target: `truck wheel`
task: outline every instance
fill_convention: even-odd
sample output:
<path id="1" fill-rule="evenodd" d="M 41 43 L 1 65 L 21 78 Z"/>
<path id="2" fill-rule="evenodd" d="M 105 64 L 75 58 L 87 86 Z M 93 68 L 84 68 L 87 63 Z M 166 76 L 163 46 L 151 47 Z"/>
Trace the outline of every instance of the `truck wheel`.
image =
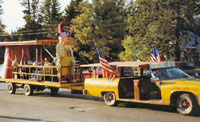
<path id="1" fill-rule="evenodd" d="M 51 87 L 50 86 L 51 95 L 54 96 L 58 94 L 59 88 Z"/>
<path id="2" fill-rule="evenodd" d="M 117 104 L 116 97 L 115 93 L 111 92 L 108 92 L 104 94 L 104 101 L 106 104 L 107 105 L 112 106 L 116 106 Z"/>
<path id="3" fill-rule="evenodd" d="M 197 109 L 198 108 L 196 99 L 192 96 L 189 94 L 184 94 L 180 95 L 180 96 L 177 101 L 177 110 L 180 114 L 187 115 L 191 115 L 195 113 Z"/>
<path id="4" fill-rule="evenodd" d="M 16 90 L 16 85 L 13 83 L 8 83 L 8 93 L 11 94 L 15 94 Z"/>
<path id="5" fill-rule="evenodd" d="M 24 91 L 26 96 L 30 96 L 33 95 L 33 87 L 31 85 L 27 84 L 25 85 L 24 86 Z"/>

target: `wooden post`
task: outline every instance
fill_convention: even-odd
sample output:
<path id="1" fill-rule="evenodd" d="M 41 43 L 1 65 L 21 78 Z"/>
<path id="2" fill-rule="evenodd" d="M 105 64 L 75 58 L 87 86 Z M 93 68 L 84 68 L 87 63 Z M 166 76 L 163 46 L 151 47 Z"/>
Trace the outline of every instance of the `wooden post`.
<path id="1" fill-rule="evenodd" d="M 132 81 L 134 82 L 134 95 L 136 100 L 140 100 L 140 95 L 139 82 L 141 81 L 137 80 Z"/>
<path id="2" fill-rule="evenodd" d="M 44 65 L 43 73 L 42 74 L 44 78 L 44 81 L 46 81 L 46 69 Z"/>
<path id="3" fill-rule="evenodd" d="M 36 47 L 36 65 L 38 66 L 38 47 Z M 38 68 L 37 66 L 36 69 L 36 79 L 38 79 Z"/>
<path id="4" fill-rule="evenodd" d="M 144 72 L 142 67 L 140 70 L 140 76 L 143 76 L 143 72 Z"/>
<path id="5" fill-rule="evenodd" d="M 96 78 L 96 67 L 94 67 L 94 69 L 92 73 L 94 73 L 92 75 L 94 76 L 91 78 Z"/>
<path id="6" fill-rule="evenodd" d="M 40 58 L 41 64 L 43 60 L 42 49 L 42 48 L 40 48 Z"/>
<path id="7" fill-rule="evenodd" d="M 28 76 L 29 74 L 29 80 L 31 77 L 31 72 L 32 74 L 31 70 L 31 67 L 29 65 L 29 70 L 28 74 L 29 72 Z"/>
<path id="8" fill-rule="evenodd" d="M 82 72 L 82 68 L 80 68 L 80 82 L 82 82 L 82 77 L 85 77 L 81 75 L 83 75 Z"/>

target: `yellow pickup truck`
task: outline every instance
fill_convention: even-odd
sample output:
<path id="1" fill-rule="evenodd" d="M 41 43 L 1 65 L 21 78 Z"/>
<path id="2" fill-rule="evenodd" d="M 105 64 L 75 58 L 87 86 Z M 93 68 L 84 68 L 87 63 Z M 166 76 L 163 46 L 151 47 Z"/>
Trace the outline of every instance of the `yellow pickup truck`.
<path id="1" fill-rule="evenodd" d="M 185 115 L 190 115 L 195 113 L 199 109 L 200 101 L 200 79 L 193 78 L 178 68 L 176 66 L 176 62 L 161 62 L 157 63 L 147 62 L 112 62 L 108 64 L 113 68 L 116 73 L 116 78 L 113 80 L 109 80 L 109 78 L 105 76 L 99 75 L 102 77 L 96 77 L 95 72 L 97 71 L 93 70 L 93 77 L 89 78 L 85 78 L 84 84 L 84 88 L 83 93 L 86 94 L 98 97 L 103 97 L 106 104 L 112 106 L 116 105 L 120 102 L 126 102 L 145 103 L 150 104 L 165 105 L 176 106 L 179 113 Z M 95 64 L 81 65 L 81 67 L 101 67 L 101 64 Z"/>

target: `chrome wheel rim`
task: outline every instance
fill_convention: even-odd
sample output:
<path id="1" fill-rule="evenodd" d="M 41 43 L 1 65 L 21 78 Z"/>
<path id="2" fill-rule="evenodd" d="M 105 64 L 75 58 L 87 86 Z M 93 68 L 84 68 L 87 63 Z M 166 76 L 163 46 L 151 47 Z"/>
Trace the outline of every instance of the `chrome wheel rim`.
<path id="1" fill-rule="evenodd" d="M 25 86 L 24 91 L 25 89 L 25 93 L 29 93 L 30 92 L 30 88 L 29 90 L 28 86 Z"/>
<path id="2" fill-rule="evenodd" d="M 11 92 L 13 89 L 11 85 L 8 85 L 8 90 Z"/>
<path id="3" fill-rule="evenodd" d="M 114 97 L 113 93 L 107 93 L 105 97 L 106 101 L 107 102 L 111 104 L 115 102 L 115 95 Z"/>
<path id="4" fill-rule="evenodd" d="M 186 99 L 183 99 L 179 101 L 179 106 L 180 110 L 184 112 L 185 113 L 190 112 L 192 108 L 192 104 L 190 100 Z"/>

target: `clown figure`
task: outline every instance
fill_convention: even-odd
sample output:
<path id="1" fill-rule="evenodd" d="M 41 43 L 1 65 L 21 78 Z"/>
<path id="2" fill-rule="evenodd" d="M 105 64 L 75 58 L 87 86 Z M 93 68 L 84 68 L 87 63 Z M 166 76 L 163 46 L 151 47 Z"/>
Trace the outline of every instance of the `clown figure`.
<path id="1" fill-rule="evenodd" d="M 74 82 L 75 74 L 75 60 L 73 54 L 72 46 L 76 45 L 75 44 L 75 41 L 71 41 L 69 35 L 69 29 L 66 23 L 63 22 L 58 25 L 58 36 L 59 42 L 56 46 L 56 61 L 57 65 L 59 65 L 63 67 L 62 70 L 58 71 L 58 73 L 62 73 L 62 79 L 60 80 L 67 80 L 69 83 L 72 79 Z"/>

